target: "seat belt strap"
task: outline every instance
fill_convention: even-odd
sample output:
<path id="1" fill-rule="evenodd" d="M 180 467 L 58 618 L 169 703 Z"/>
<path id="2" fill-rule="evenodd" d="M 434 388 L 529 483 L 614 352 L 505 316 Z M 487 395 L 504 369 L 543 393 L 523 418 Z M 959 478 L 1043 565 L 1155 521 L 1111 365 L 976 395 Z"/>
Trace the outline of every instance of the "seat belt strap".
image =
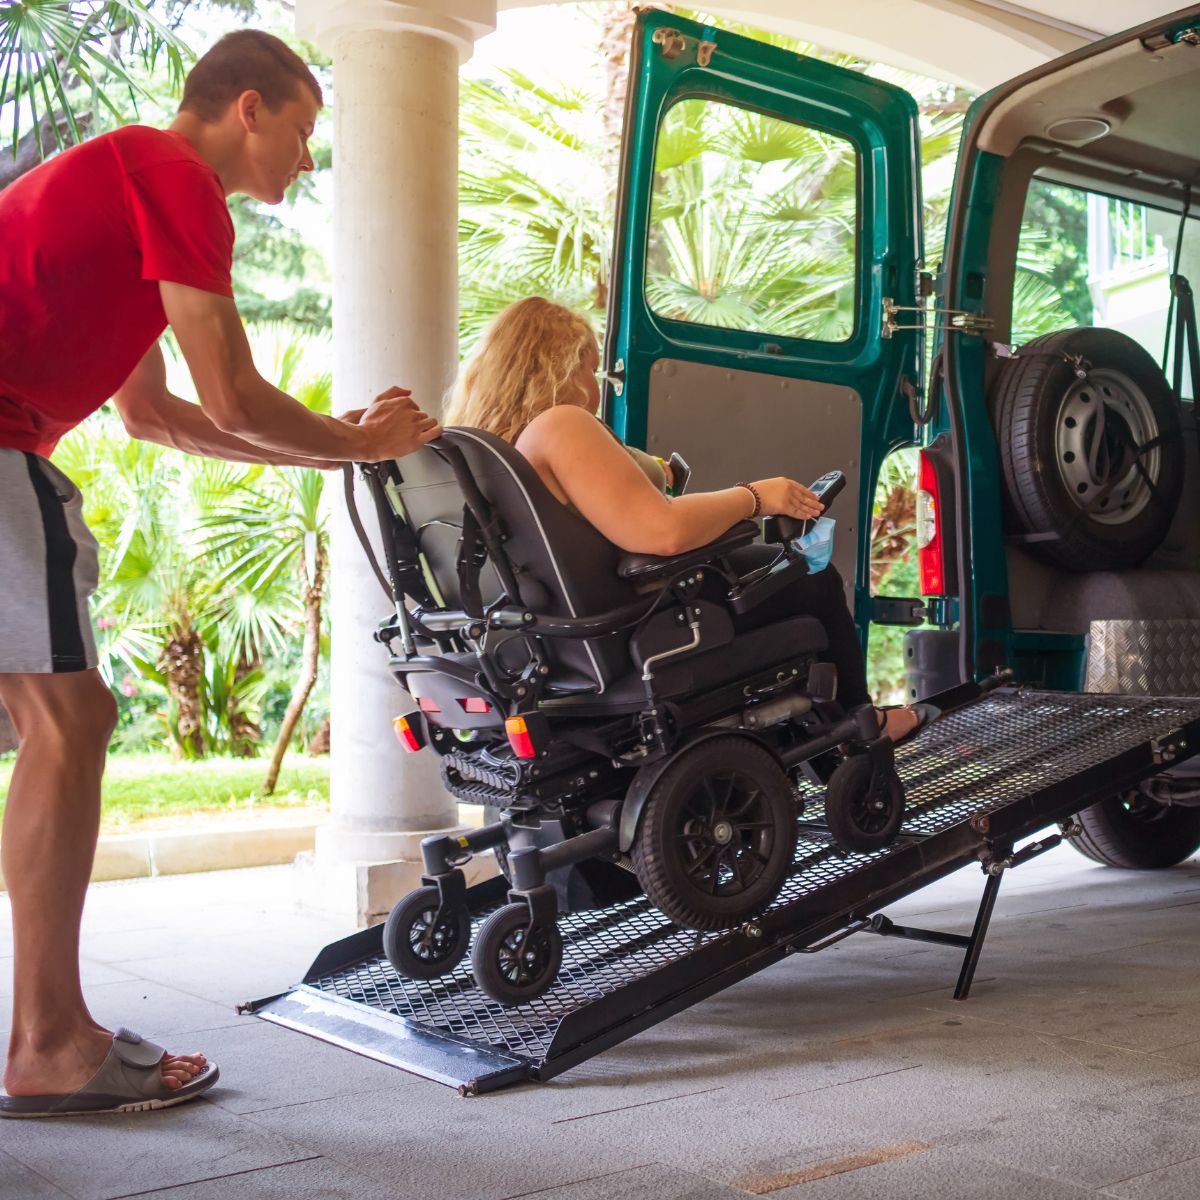
<path id="1" fill-rule="evenodd" d="M 366 555 L 373 572 L 391 605 L 396 602 L 393 589 L 378 562 L 358 512 L 354 491 L 353 464 L 348 462 L 342 466 L 345 499 L 347 511 L 354 531 Z"/>
<path id="2" fill-rule="evenodd" d="M 478 618 L 483 616 L 483 608 L 479 577 L 486 555 L 479 524 L 470 506 L 464 506 L 461 537 L 459 543 L 456 567 L 462 608 L 469 616 Z"/>

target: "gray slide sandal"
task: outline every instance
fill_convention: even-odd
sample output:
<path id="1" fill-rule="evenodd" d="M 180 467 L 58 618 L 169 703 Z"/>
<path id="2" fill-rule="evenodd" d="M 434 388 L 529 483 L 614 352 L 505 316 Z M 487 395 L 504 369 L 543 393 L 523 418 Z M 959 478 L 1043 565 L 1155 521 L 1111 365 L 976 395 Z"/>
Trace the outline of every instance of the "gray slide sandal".
<path id="1" fill-rule="evenodd" d="M 106 1113 L 132 1113 L 166 1108 L 192 1100 L 212 1087 L 220 1077 L 217 1064 L 210 1062 L 188 1083 L 177 1089 L 166 1088 L 162 1080 L 160 1066 L 165 1052 L 163 1048 L 124 1028 L 119 1028 L 114 1035 L 112 1048 L 99 1069 L 83 1087 L 72 1093 L 29 1096 L 0 1096 L 0 1117 L 29 1118 Z"/>

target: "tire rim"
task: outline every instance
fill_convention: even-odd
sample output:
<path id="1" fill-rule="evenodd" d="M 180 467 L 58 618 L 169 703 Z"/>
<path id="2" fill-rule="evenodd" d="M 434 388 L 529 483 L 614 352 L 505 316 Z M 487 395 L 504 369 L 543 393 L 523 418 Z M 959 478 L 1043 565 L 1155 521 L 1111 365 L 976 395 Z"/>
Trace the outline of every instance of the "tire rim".
<path id="1" fill-rule="evenodd" d="M 424 963 L 433 964 L 443 961 L 451 955 L 457 940 L 457 927 L 455 921 L 445 917 L 439 922 L 435 921 L 438 909 L 429 908 L 421 911 L 411 923 L 408 930 L 409 946 L 415 958 Z"/>
<path id="2" fill-rule="evenodd" d="M 851 814 L 856 827 L 865 835 L 877 835 L 887 828 L 893 817 L 894 805 L 890 781 L 881 773 L 873 772 L 869 786 L 861 792 L 851 807 Z"/>
<path id="3" fill-rule="evenodd" d="M 729 897 L 743 893 L 757 881 L 768 867 L 774 844 L 774 825 L 766 795 L 753 779 L 736 772 L 719 772 L 702 780 L 689 796 L 681 812 L 680 829 L 675 839 L 684 873 L 690 886 L 710 897 Z"/>
<path id="4" fill-rule="evenodd" d="M 505 933 L 498 949 L 496 965 L 500 974 L 512 988 L 527 988 L 537 983 L 545 972 L 551 956 L 548 933 L 543 929 L 531 929 L 528 925 L 522 924 Z"/>
<path id="5" fill-rule="evenodd" d="M 1134 448 L 1159 436 L 1158 424 L 1151 403 L 1139 386 L 1122 372 L 1103 368 L 1090 370 L 1084 379 L 1075 379 L 1063 398 L 1056 423 L 1056 457 L 1062 482 L 1073 503 L 1095 523 L 1114 526 L 1128 523 L 1138 516 L 1151 500 L 1151 491 L 1136 464 Z M 1156 447 L 1139 456 L 1146 475 L 1157 484 L 1161 467 L 1161 449 Z M 1109 492 L 1097 503 L 1107 487 Z"/>

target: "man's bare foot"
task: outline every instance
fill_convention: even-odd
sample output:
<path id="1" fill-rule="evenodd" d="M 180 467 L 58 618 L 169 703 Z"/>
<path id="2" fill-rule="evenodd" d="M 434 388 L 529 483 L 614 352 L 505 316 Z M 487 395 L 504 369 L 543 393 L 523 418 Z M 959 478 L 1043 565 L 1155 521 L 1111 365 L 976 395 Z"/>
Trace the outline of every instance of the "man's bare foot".
<path id="1" fill-rule="evenodd" d="M 10 1096 L 53 1095 L 69 1094 L 81 1088 L 95 1074 L 112 1048 L 113 1034 L 90 1022 L 86 1027 L 49 1047 L 36 1050 L 29 1044 L 11 1046 L 3 1077 L 4 1088 Z M 163 1085 L 172 1091 L 181 1088 L 203 1069 L 207 1061 L 203 1054 L 175 1055 L 167 1053 L 162 1060 Z"/>
<path id="2" fill-rule="evenodd" d="M 909 706 L 876 710 L 880 715 L 883 723 L 882 732 L 893 741 L 898 741 L 907 736 L 917 728 L 920 719 L 917 713 Z"/>

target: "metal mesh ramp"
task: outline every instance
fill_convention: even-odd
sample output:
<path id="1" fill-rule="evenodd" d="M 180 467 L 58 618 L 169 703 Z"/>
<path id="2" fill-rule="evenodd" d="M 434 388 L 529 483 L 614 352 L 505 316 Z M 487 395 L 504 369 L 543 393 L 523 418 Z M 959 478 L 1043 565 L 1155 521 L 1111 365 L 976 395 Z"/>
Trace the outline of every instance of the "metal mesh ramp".
<path id="1" fill-rule="evenodd" d="M 493 1002 L 474 987 L 467 959 L 453 975 L 428 983 L 399 977 L 379 951 L 379 926 L 325 949 L 299 989 L 251 1007 L 266 1017 L 475 1092 L 523 1079 L 548 1077 L 841 927 L 853 913 L 861 917 L 969 862 L 987 840 L 1021 838 L 1161 768 L 1162 741 L 1171 738 L 1182 758 L 1200 746 L 1200 698 L 1153 698 L 1004 689 L 946 715 L 896 753 L 910 806 L 900 842 L 874 854 L 845 855 L 816 827 L 822 792 L 811 788 L 793 872 L 773 907 L 748 930 L 702 935 L 673 926 L 643 898 L 559 918 L 566 951 L 557 984 L 548 995 L 512 1010 Z M 475 889 L 476 923 L 504 898 L 503 885 Z M 344 1032 L 363 1009 L 370 1011 L 371 1045 Z M 437 1059 L 436 1070 L 417 1059 Z"/>

